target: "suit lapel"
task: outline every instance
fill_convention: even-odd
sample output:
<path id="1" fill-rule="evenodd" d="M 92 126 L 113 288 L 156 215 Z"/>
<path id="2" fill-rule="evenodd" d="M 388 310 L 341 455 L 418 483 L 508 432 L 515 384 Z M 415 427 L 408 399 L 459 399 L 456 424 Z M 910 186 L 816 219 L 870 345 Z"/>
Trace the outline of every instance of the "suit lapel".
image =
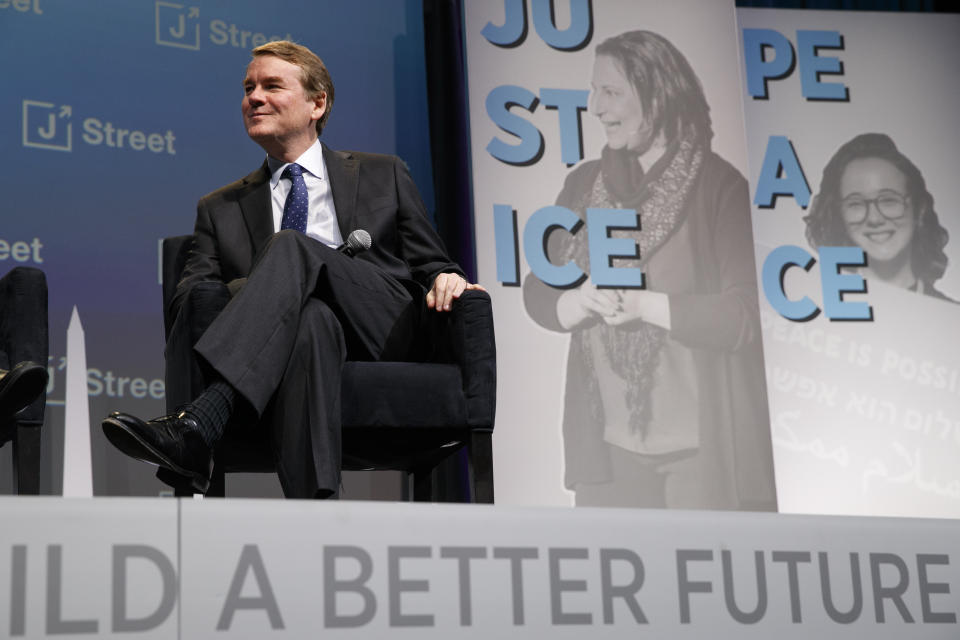
<path id="1" fill-rule="evenodd" d="M 330 183 L 338 225 L 344 241 L 355 228 L 356 207 L 359 176 L 359 163 L 350 153 L 331 150 L 326 145 L 322 143 L 324 160 Z"/>
<path id="2" fill-rule="evenodd" d="M 274 232 L 272 206 L 269 185 L 269 172 L 266 160 L 259 169 L 244 178 L 244 187 L 238 199 L 245 223 L 252 241 L 254 256 L 258 255 L 263 245 Z"/>

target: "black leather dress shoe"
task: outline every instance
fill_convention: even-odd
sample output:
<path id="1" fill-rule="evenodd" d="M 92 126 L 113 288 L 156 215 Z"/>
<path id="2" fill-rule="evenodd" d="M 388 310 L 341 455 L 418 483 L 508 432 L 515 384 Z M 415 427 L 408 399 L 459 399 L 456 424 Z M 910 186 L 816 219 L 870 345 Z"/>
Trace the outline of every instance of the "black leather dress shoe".
<path id="1" fill-rule="evenodd" d="M 197 492 L 205 493 L 209 487 L 211 451 L 202 438 L 195 421 L 182 412 L 158 418 L 145 422 L 134 416 L 120 412 L 113 412 L 101 423 L 104 433 L 109 441 L 127 456 L 162 467 L 184 477 Z"/>
<path id="2" fill-rule="evenodd" d="M 28 406 L 43 392 L 47 382 L 47 368 L 30 361 L 25 361 L 17 364 L 9 371 L 0 370 L 0 419 L 10 417 Z"/>

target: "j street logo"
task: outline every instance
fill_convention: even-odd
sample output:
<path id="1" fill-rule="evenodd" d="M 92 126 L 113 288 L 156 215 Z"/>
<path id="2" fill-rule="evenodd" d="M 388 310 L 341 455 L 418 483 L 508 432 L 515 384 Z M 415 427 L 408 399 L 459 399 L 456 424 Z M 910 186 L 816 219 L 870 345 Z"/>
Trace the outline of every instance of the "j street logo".
<path id="1" fill-rule="evenodd" d="M 202 29 L 199 7 L 180 4 L 157 0 L 155 4 L 156 44 L 191 50 L 199 50 L 201 42 L 201 31 L 205 32 L 204 38 L 214 45 L 248 49 L 259 46 L 270 41 L 283 39 L 294 40 L 291 34 L 268 35 L 262 32 L 242 28 L 236 24 L 222 19 L 213 19 Z"/>
<path id="2" fill-rule="evenodd" d="M 72 121 L 73 110 L 70 105 L 57 105 L 53 103 L 23 99 L 22 143 L 24 147 L 28 147 L 69 152 L 73 151 Z M 87 117 L 82 122 L 80 140 L 90 146 L 104 146 L 110 149 L 128 149 L 134 151 L 148 150 L 153 153 L 176 155 L 174 145 L 176 137 L 171 129 L 161 132 L 149 132 L 137 129 L 120 127 L 109 121 L 105 121 L 95 117 Z"/>
<path id="3" fill-rule="evenodd" d="M 156 44 L 195 50 L 200 48 L 200 21 L 199 7 L 188 7 L 181 4 L 159 1 L 155 3 L 156 19 Z"/>
<path id="4" fill-rule="evenodd" d="M 5 9 L 11 9 L 17 12 L 24 13 L 31 13 L 39 15 L 44 14 L 39 4 L 40 0 L 0 0 L 0 10 Z"/>
<path id="5" fill-rule="evenodd" d="M 72 108 L 68 105 L 58 105 L 50 103 L 23 99 L 23 146 L 70 152 L 72 148 L 72 124 L 70 120 L 72 113 Z"/>

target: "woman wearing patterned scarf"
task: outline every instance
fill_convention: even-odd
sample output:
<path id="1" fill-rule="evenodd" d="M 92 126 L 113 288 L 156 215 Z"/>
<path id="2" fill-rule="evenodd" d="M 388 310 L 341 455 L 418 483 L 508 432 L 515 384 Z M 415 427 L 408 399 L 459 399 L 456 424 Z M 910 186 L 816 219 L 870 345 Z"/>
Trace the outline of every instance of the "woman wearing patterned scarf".
<path id="1" fill-rule="evenodd" d="M 569 174 L 556 203 L 583 215 L 587 208 L 633 209 L 639 214 L 640 228 L 612 230 L 611 235 L 636 240 L 638 258 L 615 258 L 612 267 L 640 267 L 645 275 L 645 289 L 597 289 L 588 279 L 575 288 L 555 289 L 531 275 L 524 282 L 525 305 L 532 319 L 548 329 L 571 332 L 564 412 L 565 483 L 582 505 L 750 509 L 776 509 L 747 184 L 741 173 L 711 150 L 712 131 L 709 110 L 700 83 L 684 56 L 666 38 L 648 31 L 631 31 L 606 40 L 597 47 L 589 110 L 604 126 L 607 142 L 599 159 L 584 163 Z M 548 256 L 557 265 L 572 260 L 589 274 L 588 230 L 584 224 L 575 234 L 553 232 L 548 240 Z"/>

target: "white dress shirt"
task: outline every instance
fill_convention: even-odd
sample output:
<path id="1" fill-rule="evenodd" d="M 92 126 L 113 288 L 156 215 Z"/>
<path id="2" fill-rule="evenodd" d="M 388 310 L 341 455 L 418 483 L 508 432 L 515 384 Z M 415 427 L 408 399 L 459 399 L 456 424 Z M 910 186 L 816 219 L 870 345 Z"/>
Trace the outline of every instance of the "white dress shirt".
<path id="1" fill-rule="evenodd" d="M 303 176 L 308 195 L 308 213 L 306 231 L 307 235 L 331 247 L 337 247 L 344 243 L 339 229 L 330 184 L 319 138 L 295 162 L 303 168 Z M 280 231 L 285 201 L 292 187 L 291 179 L 281 179 L 282 172 L 289 164 L 268 156 L 268 167 L 271 173 L 270 182 L 274 231 Z"/>

